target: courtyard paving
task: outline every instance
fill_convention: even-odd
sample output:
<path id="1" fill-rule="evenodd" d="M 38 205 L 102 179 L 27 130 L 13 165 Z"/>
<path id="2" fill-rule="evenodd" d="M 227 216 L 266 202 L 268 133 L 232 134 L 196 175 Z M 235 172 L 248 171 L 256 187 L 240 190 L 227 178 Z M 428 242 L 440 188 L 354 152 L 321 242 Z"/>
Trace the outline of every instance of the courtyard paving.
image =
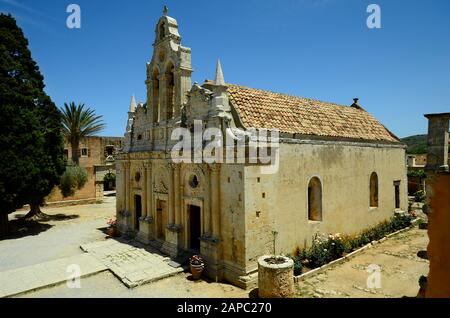
<path id="1" fill-rule="evenodd" d="M 106 241 L 101 241 L 85 244 L 81 246 L 82 250 L 88 253 L 97 259 L 116 275 L 126 286 L 131 288 L 148 283 L 174 275 L 183 271 L 183 267 L 173 267 L 169 265 L 171 258 L 161 254 L 157 251 L 149 247 L 145 247 L 140 244 L 135 244 L 138 246 L 133 246 L 128 243 L 124 243 L 111 239 Z"/>
<path id="2" fill-rule="evenodd" d="M 73 277 L 74 272 L 80 270 L 75 274 L 81 278 L 107 270 L 108 268 L 94 257 L 87 254 L 83 254 L 65 258 L 5 271 L 0 272 L 0 298 L 5 297 L 9 297 L 41 288 L 67 282 L 69 278 Z M 74 265 L 77 266 L 76 268 L 70 267 Z"/>

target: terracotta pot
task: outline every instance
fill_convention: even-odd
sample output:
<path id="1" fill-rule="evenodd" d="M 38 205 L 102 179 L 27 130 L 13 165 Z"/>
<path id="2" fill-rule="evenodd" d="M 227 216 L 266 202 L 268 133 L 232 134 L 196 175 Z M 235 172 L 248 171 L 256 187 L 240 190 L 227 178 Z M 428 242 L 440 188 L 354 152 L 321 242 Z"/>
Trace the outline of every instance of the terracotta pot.
<path id="1" fill-rule="evenodd" d="M 192 274 L 194 280 L 196 280 L 200 279 L 201 276 L 204 269 L 204 264 L 199 265 L 195 265 L 191 263 L 190 266 L 191 270 L 191 274 Z"/>
<path id="2" fill-rule="evenodd" d="M 117 237 L 118 235 L 118 231 L 116 227 L 111 227 L 107 229 L 107 234 L 111 237 Z"/>

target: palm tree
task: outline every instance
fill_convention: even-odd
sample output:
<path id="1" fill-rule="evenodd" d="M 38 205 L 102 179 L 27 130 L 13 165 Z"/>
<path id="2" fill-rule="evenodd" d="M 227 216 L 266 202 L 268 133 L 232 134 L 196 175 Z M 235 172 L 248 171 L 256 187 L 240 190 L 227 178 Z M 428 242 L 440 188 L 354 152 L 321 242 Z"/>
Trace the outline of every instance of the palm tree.
<path id="1" fill-rule="evenodd" d="M 69 105 L 65 102 L 64 107 L 61 111 L 62 115 L 63 133 L 67 141 L 71 144 L 72 152 L 72 160 L 75 165 L 79 165 L 79 156 L 78 158 L 79 144 L 80 140 L 85 137 L 94 135 L 103 130 L 106 126 L 102 121 L 102 115 L 96 115 L 94 110 L 90 109 L 89 107 L 85 109 L 85 105 L 83 104 L 76 105 L 72 101 Z"/>

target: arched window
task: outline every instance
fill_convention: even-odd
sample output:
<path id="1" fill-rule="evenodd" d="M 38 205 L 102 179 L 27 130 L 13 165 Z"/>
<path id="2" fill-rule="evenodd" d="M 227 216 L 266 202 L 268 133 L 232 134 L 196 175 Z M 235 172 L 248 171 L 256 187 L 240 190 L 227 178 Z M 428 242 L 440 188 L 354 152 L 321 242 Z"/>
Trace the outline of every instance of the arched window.
<path id="1" fill-rule="evenodd" d="M 308 219 L 311 221 L 322 221 L 322 187 L 320 179 L 314 176 L 310 181 L 308 187 Z"/>
<path id="2" fill-rule="evenodd" d="M 174 68 L 173 64 L 169 64 L 166 70 L 166 78 L 165 76 L 166 82 L 166 119 L 171 119 L 173 118 L 174 110 L 174 103 L 175 83 L 174 72 Z"/>
<path id="3" fill-rule="evenodd" d="M 159 39 L 162 40 L 165 36 L 165 27 L 164 23 L 161 23 L 159 27 Z"/>
<path id="4" fill-rule="evenodd" d="M 159 74 L 157 69 L 155 69 L 152 76 L 153 90 L 153 122 L 158 122 L 159 120 L 159 107 L 160 109 L 159 100 Z"/>
<path id="5" fill-rule="evenodd" d="M 376 173 L 377 172 L 373 172 L 370 177 L 370 207 L 378 207 L 378 177 Z"/>

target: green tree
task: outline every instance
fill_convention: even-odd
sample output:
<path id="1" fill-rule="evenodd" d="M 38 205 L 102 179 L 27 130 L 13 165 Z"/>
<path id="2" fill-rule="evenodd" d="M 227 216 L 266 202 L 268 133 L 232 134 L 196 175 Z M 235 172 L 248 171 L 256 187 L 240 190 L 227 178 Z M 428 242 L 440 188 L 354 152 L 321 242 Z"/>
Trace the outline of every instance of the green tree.
<path id="1" fill-rule="evenodd" d="M 94 110 L 87 108 L 85 109 L 85 104 L 76 105 L 73 101 L 69 104 L 65 103 L 64 108 L 61 110 L 63 117 L 62 121 L 63 125 L 63 132 L 66 139 L 71 145 L 72 151 L 72 160 L 75 165 L 79 165 L 79 143 L 81 139 L 88 136 L 92 136 L 101 131 L 106 127 L 102 120 L 102 115 L 96 115 Z"/>
<path id="2" fill-rule="evenodd" d="M 27 203 L 31 206 L 31 214 L 39 213 L 39 206 L 55 185 L 59 184 L 60 177 L 64 170 L 63 144 L 61 118 L 59 111 L 50 98 L 44 91 L 44 79 L 28 48 L 28 42 L 15 20 L 11 15 L 0 14 L 0 159 L 0 236 L 4 236 L 8 229 L 8 214 Z"/>

